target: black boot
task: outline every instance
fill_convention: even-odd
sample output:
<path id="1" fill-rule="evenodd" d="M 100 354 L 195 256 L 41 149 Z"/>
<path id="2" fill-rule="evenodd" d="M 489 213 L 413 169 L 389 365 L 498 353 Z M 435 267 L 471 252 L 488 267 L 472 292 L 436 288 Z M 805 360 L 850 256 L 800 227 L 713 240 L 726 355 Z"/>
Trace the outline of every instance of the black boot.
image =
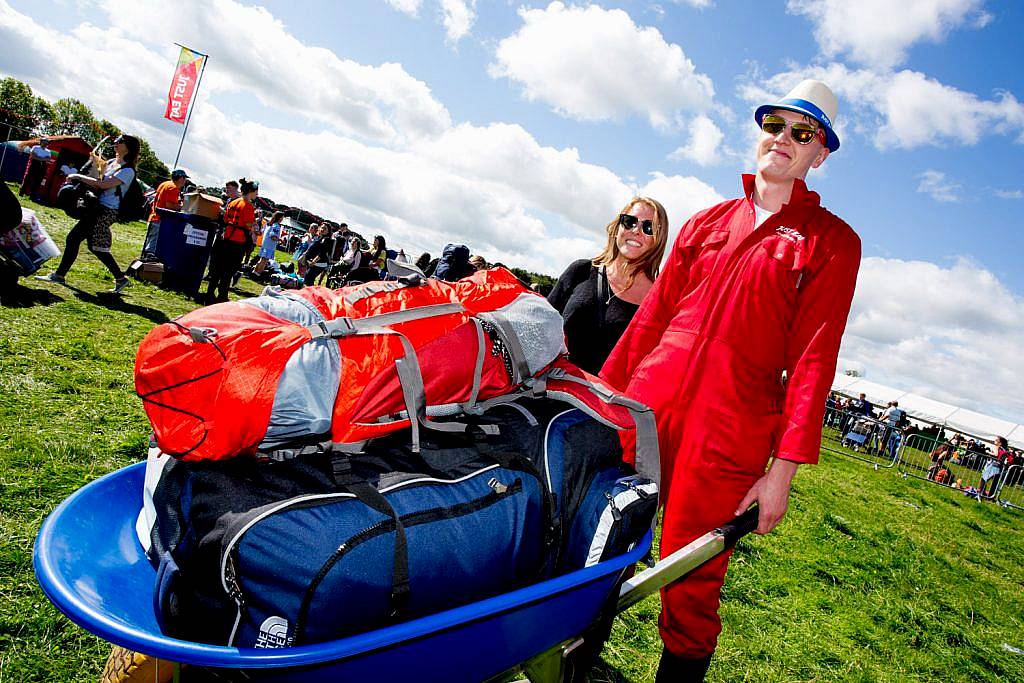
<path id="1" fill-rule="evenodd" d="M 703 682 L 709 667 L 712 655 L 697 659 L 690 659 L 677 656 L 673 654 L 665 648 L 661 657 L 656 677 L 656 683 L 699 683 Z"/>

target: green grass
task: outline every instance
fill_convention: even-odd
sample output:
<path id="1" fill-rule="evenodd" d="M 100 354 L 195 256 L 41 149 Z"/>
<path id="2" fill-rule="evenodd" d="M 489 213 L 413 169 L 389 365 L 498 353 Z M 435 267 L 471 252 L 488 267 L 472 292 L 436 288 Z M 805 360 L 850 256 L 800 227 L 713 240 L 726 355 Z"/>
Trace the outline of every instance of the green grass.
<path id="1" fill-rule="evenodd" d="M 723 634 L 709 677 L 716 681 L 1024 681 L 1024 656 L 1005 650 L 1004 644 L 1024 650 L 1024 572 L 1024 514 L 981 503 L 925 481 L 901 478 L 895 470 L 878 471 L 842 456 L 824 454 L 820 466 L 800 468 L 789 514 L 774 534 L 740 541 L 723 593 Z M 110 646 L 70 623 L 53 608 L 36 585 L 31 566 L 32 543 L 43 519 L 61 500 L 88 481 L 144 457 L 148 427 L 132 382 L 132 363 L 138 342 L 154 325 L 195 307 L 186 297 L 137 282 L 119 299 L 98 294 L 113 284 L 104 268 L 85 250 L 67 279 L 73 289 L 29 281 L 25 307 L 0 308 L 0 593 L 0 683 L 28 681 L 96 681 Z M 590 675 L 593 681 L 652 681 L 661 647 L 657 631 L 658 600 L 652 597 L 618 618 L 601 663 Z M 115 225 L 115 255 L 123 267 L 140 249 L 144 225 Z M 60 245 L 71 223 L 55 210 L 39 207 L 40 218 Z M 243 280 L 242 291 L 256 294 L 260 286 Z"/>

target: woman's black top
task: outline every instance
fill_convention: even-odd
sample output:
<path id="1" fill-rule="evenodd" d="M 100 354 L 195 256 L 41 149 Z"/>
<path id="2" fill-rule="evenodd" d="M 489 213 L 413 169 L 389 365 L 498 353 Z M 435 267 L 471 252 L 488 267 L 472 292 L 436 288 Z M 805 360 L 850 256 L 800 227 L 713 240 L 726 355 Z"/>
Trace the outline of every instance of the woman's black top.
<path id="1" fill-rule="evenodd" d="M 562 315 L 570 361 L 591 374 L 597 374 L 640 306 L 622 300 L 612 295 L 612 291 L 603 273 L 587 259 L 573 262 L 561 276 L 549 295 L 548 300 Z M 604 279 L 601 287 L 604 293 L 603 300 L 599 298 L 599 278 Z"/>

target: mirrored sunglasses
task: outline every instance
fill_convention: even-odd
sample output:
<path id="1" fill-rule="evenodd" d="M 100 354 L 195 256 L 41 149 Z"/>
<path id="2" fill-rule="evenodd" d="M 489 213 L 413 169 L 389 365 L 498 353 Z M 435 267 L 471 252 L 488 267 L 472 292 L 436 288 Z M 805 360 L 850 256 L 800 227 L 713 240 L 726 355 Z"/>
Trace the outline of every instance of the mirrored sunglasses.
<path id="1" fill-rule="evenodd" d="M 827 146 L 827 138 L 823 128 L 800 122 L 796 122 L 791 125 L 790 134 L 791 138 L 800 145 L 807 145 L 817 137 L 823 146 Z M 762 118 L 761 130 L 774 137 L 785 130 L 789 124 L 786 119 L 773 115 L 767 115 Z"/>

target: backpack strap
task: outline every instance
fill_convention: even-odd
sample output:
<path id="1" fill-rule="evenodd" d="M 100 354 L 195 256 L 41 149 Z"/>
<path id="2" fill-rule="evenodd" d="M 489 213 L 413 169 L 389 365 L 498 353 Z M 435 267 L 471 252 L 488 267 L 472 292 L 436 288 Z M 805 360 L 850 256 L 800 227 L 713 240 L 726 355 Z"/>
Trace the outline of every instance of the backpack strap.
<path id="1" fill-rule="evenodd" d="M 608 292 L 610 289 L 605 266 L 602 265 L 597 268 L 597 308 L 599 329 L 603 329 L 605 325 L 606 315 L 606 311 L 609 300 Z"/>
<path id="2" fill-rule="evenodd" d="M 634 422 L 636 433 L 636 449 L 635 466 L 638 473 L 652 480 L 660 486 L 661 475 L 660 452 L 658 439 L 656 418 L 652 409 L 634 400 L 617 393 L 605 386 L 567 373 L 562 368 L 553 368 L 546 373 L 547 379 L 569 382 L 583 386 L 605 403 L 625 408 Z M 608 424 L 607 420 L 598 415 L 581 401 L 570 395 L 548 389 L 549 393 L 568 401 L 599 421 Z M 621 428 L 611 424 L 617 429 Z"/>
<path id="3" fill-rule="evenodd" d="M 317 340 L 325 338 L 341 338 L 374 329 L 385 328 L 389 326 L 428 318 L 464 312 L 465 309 L 461 303 L 443 303 L 408 309 L 359 318 L 340 317 L 329 321 L 322 321 L 307 327 L 311 335 L 311 340 Z"/>
<path id="4" fill-rule="evenodd" d="M 390 618 L 395 621 L 401 618 L 408 603 L 410 590 L 409 575 L 408 544 L 404 526 L 399 515 L 388 501 L 375 487 L 365 480 L 357 477 L 351 473 L 348 458 L 336 458 L 332 464 L 335 482 L 340 486 L 353 494 L 367 506 L 390 517 L 394 522 L 395 536 Z"/>
<path id="5" fill-rule="evenodd" d="M 467 426 L 460 423 L 440 423 L 429 420 L 426 414 L 426 397 L 421 368 L 414 348 L 408 337 L 386 326 L 437 316 L 465 312 L 461 303 L 446 303 L 398 311 L 361 318 L 339 318 L 329 321 L 322 321 L 308 327 L 312 340 L 333 339 L 354 336 L 396 335 L 403 347 L 404 356 L 395 361 L 407 414 L 410 420 L 413 452 L 420 452 L 420 425 L 436 431 L 453 432 L 464 432 Z"/>
<path id="6" fill-rule="evenodd" d="M 471 318 L 475 328 L 477 339 L 478 349 L 473 376 L 473 383 L 469 400 L 462 405 L 463 410 L 469 411 L 477 402 L 482 382 L 482 374 L 486 351 L 486 347 L 483 328 L 481 321 L 477 317 Z"/>

